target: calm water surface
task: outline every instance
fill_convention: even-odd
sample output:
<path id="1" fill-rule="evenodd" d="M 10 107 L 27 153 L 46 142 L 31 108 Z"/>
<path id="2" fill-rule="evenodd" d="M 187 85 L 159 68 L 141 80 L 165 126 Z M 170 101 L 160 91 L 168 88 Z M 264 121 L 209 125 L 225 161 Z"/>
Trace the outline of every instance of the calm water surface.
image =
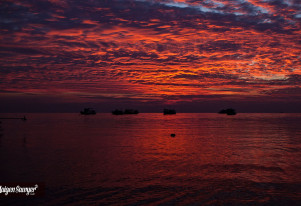
<path id="1" fill-rule="evenodd" d="M 174 115 L 148 114 L 114 116 L 110 114 L 99 114 L 92 116 L 81 116 L 77 114 L 27 114 L 28 121 L 14 120 L 2 120 L 0 127 L 0 182 L 37 182 L 45 184 L 45 194 L 41 197 L 0 198 L 7 204 L 18 205 L 28 204 L 53 205 L 69 204 L 76 205 L 301 205 L 301 114 L 240 114 L 233 116 L 214 114 L 178 114 Z M 1 114 L 0 116 L 21 116 L 17 114 Z M 171 132 L 177 135 L 171 138 Z"/>

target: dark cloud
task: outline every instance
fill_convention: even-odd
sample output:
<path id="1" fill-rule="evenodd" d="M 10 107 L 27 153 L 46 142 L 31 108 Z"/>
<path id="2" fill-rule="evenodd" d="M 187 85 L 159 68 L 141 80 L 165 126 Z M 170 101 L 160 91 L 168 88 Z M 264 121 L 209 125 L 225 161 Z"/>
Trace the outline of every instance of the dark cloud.
<path id="1" fill-rule="evenodd" d="M 218 41 L 214 41 L 208 42 L 204 44 L 198 46 L 200 51 L 200 52 L 205 51 L 210 51 L 208 52 L 215 51 L 236 51 L 240 49 L 241 48 L 240 44 L 238 44 L 233 41 L 221 40 L 216 40 Z"/>
<path id="2" fill-rule="evenodd" d="M 45 50 L 39 50 L 34 48 L 18 47 L 0 47 L 0 56 L 2 52 L 3 53 L 6 54 L 10 53 L 14 53 L 30 55 L 43 54 L 47 53 L 46 52 Z"/>
<path id="3" fill-rule="evenodd" d="M 226 97 L 226 95 L 163 95 L 161 96 L 165 99 L 172 100 L 178 100 L 182 101 L 189 100 L 205 100 L 220 99 Z"/>
<path id="4" fill-rule="evenodd" d="M 5 75 L 5 74 L 14 73 L 18 73 L 31 72 L 37 69 L 31 66 L 5 66 L 7 67 L 2 67 L 0 71 L 0 74 Z"/>
<path id="5" fill-rule="evenodd" d="M 205 73 L 195 74 L 185 74 L 175 75 L 173 78 L 179 79 L 177 78 L 182 78 L 190 80 L 201 80 L 205 78 L 209 78 L 226 79 L 237 79 L 237 76 L 229 74 L 216 73 L 212 73 L 204 72 Z"/>
<path id="6" fill-rule="evenodd" d="M 301 75 L 297 74 L 291 74 L 293 75 L 289 75 L 288 77 L 289 78 L 285 80 L 286 83 L 290 85 L 297 85 L 301 86 Z"/>
<path id="7" fill-rule="evenodd" d="M 279 98 L 287 98 L 294 99 L 296 101 L 300 101 L 301 99 L 301 87 L 287 87 L 282 89 L 278 89 L 262 92 L 265 94 L 266 94 L 278 97 Z"/>

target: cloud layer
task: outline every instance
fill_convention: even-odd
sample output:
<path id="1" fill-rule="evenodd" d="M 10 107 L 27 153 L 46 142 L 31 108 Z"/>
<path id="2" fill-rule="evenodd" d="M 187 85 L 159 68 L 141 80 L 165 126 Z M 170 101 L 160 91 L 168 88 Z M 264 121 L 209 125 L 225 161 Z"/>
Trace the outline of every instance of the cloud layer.
<path id="1" fill-rule="evenodd" d="M 244 101 L 253 97 L 257 99 L 270 97 L 273 101 L 281 101 L 285 98 L 300 102 L 301 50 L 301 4 L 296 0 L 180 0 L 41 0 L 5 0 L 0 2 L 0 57 L 0 96 L 4 98 L 13 95 L 26 95 L 30 94 L 46 96 L 60 95 L 63 101 L 83 102 L 88 101 L 99 101 L 130 100 L 144 102 L 158 101 L 172 104 L 182 102 L 200 101 L 208 99 L 219 101 L 230 99 Z"/>

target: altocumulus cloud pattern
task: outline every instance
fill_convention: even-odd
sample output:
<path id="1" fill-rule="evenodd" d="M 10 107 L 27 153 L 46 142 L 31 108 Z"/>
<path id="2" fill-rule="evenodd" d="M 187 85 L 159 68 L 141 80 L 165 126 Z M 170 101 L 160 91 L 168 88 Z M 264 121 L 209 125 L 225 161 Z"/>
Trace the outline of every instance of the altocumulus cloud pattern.
<path id="1" fill-rule="evenodd" d="M 33 97 L 46 100 L 53 97 L 59 102 L 101 102 L 124 101 L 168 103 L 173 104 L 186 102 L 207 100 L 214 101 L 229 100 L 244 101 L 259 100 L 280 101 L 287 100 L 300 102 L 300 81 L 301 3 L 297 0 L 163 0 L 16 0 L 5 0 L 0 2 L 0 69 L 0 97 L 7 102 Z"/>

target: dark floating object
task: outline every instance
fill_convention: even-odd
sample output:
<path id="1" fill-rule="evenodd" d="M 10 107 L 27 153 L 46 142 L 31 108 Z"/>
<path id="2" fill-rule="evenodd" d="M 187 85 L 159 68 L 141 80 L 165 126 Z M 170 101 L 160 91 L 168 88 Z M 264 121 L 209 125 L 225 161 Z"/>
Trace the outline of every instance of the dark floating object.
<path id="1" fill-rule="evenodd" d="M 19 118 L 7 118 L 3 117 L 5 118 L 0 118 L 1 119 L 19 119 L 25 121 L 28 119 L 24 116 L 25 117 Z M 0 122 L 1 124 L 1 120 Z"/>
<path id="2" fill-rule="evenodd" d="M 84 110 L 79 112 L 81 113 L 79 114 L 86 115 L 92 115 L 96 114 L 96 111 L 94 109 L 90 108 L 84 108 Z"/>
<path id="3" fill-rule="evenodd" d="M 139 114 L 139 111 L 137 110 L 129 109 L 125 109 L 124 111 L 116 109 L 113 111 L 112 110 L 112 114 L 115 115 L 131 114 Z"/>
<path id="4" fill-rule="evenodd" d="M 169 135 L 172 137 L 175 137 L 177 135 L 173 133 Z"/>
<path id="5" fill-rule="evenodd" d="M 171 114 L 176 114 L 176 110 L 172 109 L 164 109 L 163 112 L 164 115 Z"/>
<path id="6" fill-rule="evenodd" d="M 116 110 L 112 111 L 112 114 L 115 115 L 122 115 L 125 113 L 121 110 L 115 109 Z"/>
<path id="7" fill-rule="evenodd" d="M 236 111 L 234 109 L 230 108 L 226 109 L 223 109 L 218 112 L 220 114 L 235 115 L 236 115 Z"/>

